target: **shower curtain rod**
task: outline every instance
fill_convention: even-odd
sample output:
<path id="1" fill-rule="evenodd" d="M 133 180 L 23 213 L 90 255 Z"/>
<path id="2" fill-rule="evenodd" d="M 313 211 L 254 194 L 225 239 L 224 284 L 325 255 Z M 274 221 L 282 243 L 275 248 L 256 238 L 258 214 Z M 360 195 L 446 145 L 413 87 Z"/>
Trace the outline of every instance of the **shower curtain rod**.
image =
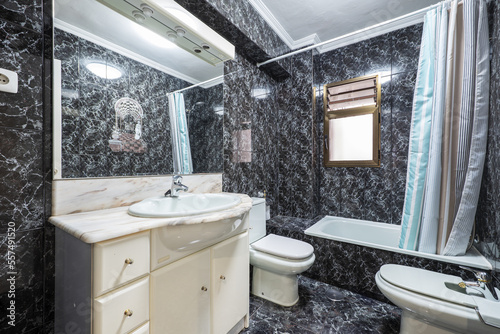
<path id="1" fill-rule="evenodd" d="M 199 83 L 186 87 L 182 89 L 177 90 L 169 93 L 167 93 L 167 96 L 172 94 L 177 93 L 193 88 L 204 84 L 213 81 L 220 79 L 221 79 L 225 76 L 223 75 L 216 77 Z"/>
<path id="2" fill-rule="evenodd" d="M 268 60 L 257 64 L 256 66 L 259 67 L 288 57 L 305 52 L 318 47 L 358 34 L 395 22 L 405 19 L 409 17 L 417 15 L 423 12 L 424 13 L 434 8 L 439 6 L 443 3 L 448 3 L 453 0 L 446 0 L 438 3 L 407 14 L 401 16 L 390 20 L 367 27 L 338 37 L 333 38 L 329 40 L 322 42 L 294 51 L 288 53 Z"/>

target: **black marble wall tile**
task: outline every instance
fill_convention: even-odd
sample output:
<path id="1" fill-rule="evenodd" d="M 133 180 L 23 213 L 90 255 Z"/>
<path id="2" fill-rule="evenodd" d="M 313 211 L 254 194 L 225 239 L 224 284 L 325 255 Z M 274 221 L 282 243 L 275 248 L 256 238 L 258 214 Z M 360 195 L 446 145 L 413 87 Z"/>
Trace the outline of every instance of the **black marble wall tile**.
<path id="1" fill-rule="evenodd" d="M 418 24 L 416 25 L 404 28 L 391 33 L 390 34 L 392 38 L 392 74 L 417 70 L 422 36 L 422 32 L 423 24 Z"/>
<path id="2" fill-rule="evenodd" d="M 249 3 L 245 1 L 207 0 L 203 1 L 187 0 L 178 0 L 177 3 L 183 7 L 234 45 L 238 53 L 253 64 L 264 61 L 289 51 L 288 47 L 284 43 L 269 26 Z M 260 68 L 268 74 L 278 80 L 286 79 L 289 75 L 289 71 L 283 64 L 283 62 L 274 62 Z"/>
<path id="3" fill-rule="evenodd" d="M 392 189 L 393 189 L 391 169 L 391 155 L 386 156 L 382 156 L 382 160 L 381 167 L 372 171 L 367 174 L 365 185 L 366 189 L 363 194 L 363 201 L 365 208 L 363 214 L 363 219 L 371 221 L 387 223 L 394 223 L 391 210 L 388 210 L 388 203 L 392 203 Z"/>
<path id="4" fill-rule="evenodd" d="M 250 2 L 243 1 L 237 2 L 226 0 L 219 1 L 215 0 L 209 0 L 208 2 L 218 10 L 226 17 L 246 35 L 256 42 L 261 48 L 269 53 L 269 55 L 273 57 L 289 51 L 289 49 L 286 45 L 270 27 L 267 23 L 250 4 Z"/>
<path id="5" fill-rule="evenodd" d="M 55 239 L 54 226 L 47 221 L 47 217 L 51 216 L 52 200 L 52 179 L 53 175 L 52 156 L 53 129 L 52 127 L 53 119 L 52 114 L 53 110 L 52 99 L 53 94 L 52 87 L 53 82 L 52 78 L 53 68 L 53 0 L 43 0 L 43 64 L 42 71 L 43 75 L 42 79 L 44 84 L 42 92 L 43 96 L 43 152 L 44 194 L 43 198 L 44 202 L 44 217 L 45 225 L 43 231 L 43 279 L 42 277 L 43 284 L 43 333 L 52 333 L 54 321 L 55 278 Z M 40 328 L 35 328 L 32 332 L 40 332 Z"/>
<path id="6" fill-rule="evenodd" d="M 43 264 L 43 229 L 38 229 L 22 232 L 21 231 L 15 232 L 14 244 L 10 244 L 7 226 L 3 229 L 4 234 L 0 234 L 0 249 L 2 256 L 0 275 L 0 303 L 2 310 L 6 310 L 14 300 L 15 310 L 15 319 L 8 318 L 5 312 L 0 321 L 0 331 L 3 333 L 17 333 L 26 332 L 33 330 L 41 332 L 41 328 L 43 324 L 44 293 L 43 286 L 44 269 Z M 15 264 L 9 263 L 9 257 L 14 253 Z M 14 320 L 15 326 L 10 326 L 8 322 Z M 12 282 L 7 280 L 13 278 Z"/>
<path id="7" fill-rule="evenodd" d="M 23 1 L 5 1 L 0 4 L 0 19 L 18 24 L 24 28 L 36 31 L 36 32 L 41 33 L 43 28 L 42 15 L 42 0 L 37 0 L 29 2 Z"/>
<path id="8" fill-rule="evenodd" d="M 378 300 L 385 301 L 385 297 L 376 286 L 375 277 L 381 266 L 385 264 L 396 263 L 398 262 L 394 260 L 396 254 L 391 252 L 365 247 L 359 247 L 359 250 L 354 261 L 357 263 L 358 282 L 357 291 L 364 295 Z"/>
<path id="9" fill-rule="evenodd" d="M 57 32 L 54 36 L 54 58 L 58 60 L 65 60 L 61 62 L 61 71 L 62 89 L 66 88 L 68 84 L 73 88 L 78 86 L 79 72 L 79 43 L 80 39 L 76 36 L 61 30 L 57 30 Z"/>
<path id="10" fill-rule="evenodd" d="M 198 87 L 185 92 L 184 100 L 185 100 L 193 166 L 194 173 L 223 173 L 223 120 L 224 116 L 223 93 L 223 84 L 219 84 L 205 89 Z"/>
<path id="11" fill-rule="evenodd" d="M 365 75 L 379 74 L 383 77 L 391 74 L 392 70 L 392 55 L 393 39 L 391 34 L 385 34 L 370 39 L 363 42 L 364 46 L 364 57 L 363 61 L 365 64 Z"/>
<path id="12" fill-rule="evenodd" d="M 44 222 L 43 183 L 43 174 L 42 163 L 43 145 L 41 132 L 35 131 L 31 131 L 0 127 L 0 136 L 2 139 L 0 143 L 0 173 L 1 177 L 0 188 L 1 197 L 0 198 L 0 225 L 3 231 L 6 231 L 6 224 L 11 221 L 17 222 L 17 229 L 24 230 L 42 227 Z"/>
<path id="13" fill-rule="evenodd" d="M 341 194 L 343 174 L 345 174 L 339 170 L 334 173 L 325 173 L 321 175 L 320 184 L 320 190 L 319 195 L 320 201 L 319 212 L 327 212 L 331 215 L 337 216 L 341 216 L 341 212 L 342 198 Z"/>
<path id="14" fill-rule="evenodd" d="M 0 39 L 2 42 L 2 48 L 0 48 L 0 67 L 18 73 L 18 94 L 0 92 L 0 126 L 4 127 L 37 130 L 42 130 L 42 99 L 41 95 L 43 86 L 42 81 L 42 38 L 40 34 L 23 28 L 15 24 L 0 20 Z"/>
<path id="15" fill-rule="evenodd" d="M 271 215 L 277 213 L 279 197 L 278 160 L 279 124 L 282 120 L 277 116 L 276 87 L 277 83 L 266 74 L 257 69 L 238 54 L 233 61 L 226 63 L 223 88 L 224 106 L 223 132 L 224 150 L 224 160 L 223 191 L 240 192 L 253 196 L 257 196 L 265 191 L 267 196 L 267 203 L 271 208 Z"/>
<path id="16" fill-rule="evenodd" d="M 413 88 L 415 84 L 416 76 L 416 72 L 407 72 L 393 75 L 392 79 L 393 83 L 392 98 L 392 137 L 392 150 L 395 155 L 399 155 L 408 154 L 409 133 L 410 133 L 412 109 L 413 95 Z"/>
<path id="17" fill-rule="evenodd" d="M 401 224 L 405 193 L 408 155 L 402 155 L 398 156 L 393 154 L 392 158 L 391 183 L 392 181 L 391 195 L 391 201 L 389 205 L 390 211 L 391 211 L 392 221 L 393 224 Z"/>
<path id="18" fill-rule="evenodd" d="M 43 257 L 44 283 L 43 289 L 44 291 L 44 316 L 45 332 L 50 334 L 50 328 L 53 328 L 54 321 L 55 305 L 54 306 L 55 297 L 55 227 L 51 224 L 47 222 L 44 230 L 43 249 L 44 250 Z"/>
<path id="19" fill-rule="evenodd" d="M 312 52 L 306 52 L 291 58 L 292 76 L 279 85 L 278 97 L 279 119 L 279 178 L 280 182 L 279 205 L 279 214 L 283 215 L 310 218 L 316 215 L 317 206 L 314 201 L 315 190 L 313 187 L 316 176 L 312 159 L 313 137 L 313 114 L 312 110 L 313 62 Z"/>

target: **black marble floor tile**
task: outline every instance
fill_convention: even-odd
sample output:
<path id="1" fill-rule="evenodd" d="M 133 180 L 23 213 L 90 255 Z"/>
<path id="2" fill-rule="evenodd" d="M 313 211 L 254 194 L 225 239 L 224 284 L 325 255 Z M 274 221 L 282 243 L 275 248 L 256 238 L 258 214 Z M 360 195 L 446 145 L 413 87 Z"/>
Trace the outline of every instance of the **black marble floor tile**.
<path id="1" fill-rule="evenodd" d="M 299 276 L 299 302 L 291 307 L 283 307 L 252 295 L 250 297 L 250 326 L 241 333 L 255 334 L 284 333 L 291 334 L 298 333 L 302 334 L 317 333 L 380 333 L 387 334 L 399 332 L 401 310 L 397 307 L 345 290 L 313 280 L 304 276 Z"/>

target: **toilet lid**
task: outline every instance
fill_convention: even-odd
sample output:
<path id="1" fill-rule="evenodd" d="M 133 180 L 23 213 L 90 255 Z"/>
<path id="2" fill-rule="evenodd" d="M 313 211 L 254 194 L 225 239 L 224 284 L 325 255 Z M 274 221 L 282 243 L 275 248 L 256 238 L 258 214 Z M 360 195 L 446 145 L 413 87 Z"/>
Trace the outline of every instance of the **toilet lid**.
<path id="1" fill-rule="evenodd" d="M 457 276 L 448 275 L 417 268 L 391 264 L 387 264 L 380 267 L 380 274 L 384 280 L 396 286 L 422 295 L 470 307 L 475 307 L 475 304 L 471 296 L 458 291 L 452 290 L 463 280 Z"/>
<path id="2" fill-rule="evenodd" d="M 270 234 L 266 236 L 251 244 L 253 249 L 273 255 L 285 258 L 296 260 L 307 258 L 313 254 L 314 248 L 309 244 L 305 242 L 286 237 Z"/>

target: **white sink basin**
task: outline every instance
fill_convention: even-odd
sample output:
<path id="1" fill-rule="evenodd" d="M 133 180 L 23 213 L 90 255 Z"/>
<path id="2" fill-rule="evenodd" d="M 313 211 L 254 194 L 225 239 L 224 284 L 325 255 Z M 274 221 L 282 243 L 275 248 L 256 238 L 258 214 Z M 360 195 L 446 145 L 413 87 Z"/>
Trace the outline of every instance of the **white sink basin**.
<path id="1" fill-rule="evenodd" d="M 167 197 L 161 196 L 146 199 L 129 207 L 128 212 L 130 215 L 149 218 L 172 217 L 190 216 L 224 210 L 238 205 L 241 201 L 239 197 L 230 194 L 208 193 L 206 194 L 182 194 L 177 197 Z"/>

